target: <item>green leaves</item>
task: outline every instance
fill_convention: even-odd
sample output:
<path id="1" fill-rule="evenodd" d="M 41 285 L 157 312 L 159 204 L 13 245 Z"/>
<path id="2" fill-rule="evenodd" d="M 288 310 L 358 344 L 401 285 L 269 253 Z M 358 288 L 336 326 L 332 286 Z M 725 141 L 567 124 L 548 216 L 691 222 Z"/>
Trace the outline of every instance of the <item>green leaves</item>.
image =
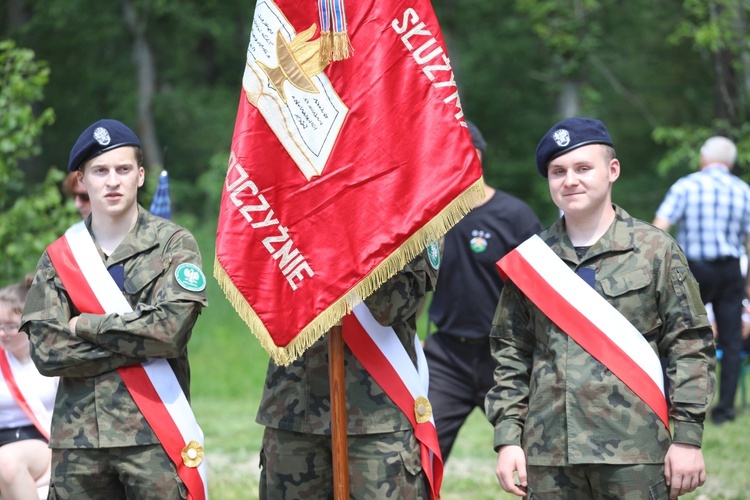
<path id="1" fill-rule="evenodd" d="M 2 40 L 0 44 L 0 108 L 0 185 L 7 187 L 0 191 L 0 209 L 5 207 L 9 201 L 8 187 L 13 183 L 19 181 L 20 174 L 17 169 L 20 161 L 30 158 L 40 152 L 38 141 L 42 128 L 54 121 L 54 112 L 50 109 L 46 109 L 37 117 L 34 112 L 34 104 L 43 99 L 43 88 L 49 77 L 49 69 L 47 65 L 34 59 L 34 52 L 28 49 L 17 48 L 13 40 Z"/>
<path id="2" fill-rule="evenodd" d="M 42 184 L 25 186 L 23 174 L 19 167 L 21 162 L 31 158 L 40 152 L 39 140 L 43 128 L 54 121 L 54 111 L 48 107 L 36 115 L 35 106 L 44 98 L 43 90 L 49 78 L 49 69 L 46 64 L 35 60 L 34 52 L 28 49 L 18 48 L 12 40 L 0 41 L 0 64 L 2 79 L 0 83 L 0 187 L 0 212 L 0 247 L 4 256 L 0 263 L 0 284 L 13 281 L 34 270 L 36 262 L 46 246 L 77 218 L 72 204 L 66 207 L 62 203 L 58 186 L 65 174 L 57 170 L 51 169 Z"/>
<path id="3" fill-rule="evenodd" d="M 733 140 L 738 147 L 738 157 L 735 164 L 745 168 L 742 172 L 732 171 L 750 183 L 750 154 L 750 123 L 744 123 L 738 127 L 733 127 L 725 120 L 717 119 L 703 126 L 688 124 L 672 127 L 657 127 L 652 134 L 654 141 L 659 144 L 665 145 L 668 149 L 657 165 L 657 172 L 663 176 L 676 172 L 682 174 L 698 170 L 700 163 L 700 155 L 699 150 L 705 140 L 714 135 L 723 135 Z"/>
<path id="4" fill-rule="evenodd" d="M 17 196 L 10 208 L 4 210 L 0 223 L 0 247 L 4 256 L 0 261 L 0 283 L 8 283 L 19 279 L 26 274 L 34 272 L 37 262 L 45 248 L 64 232 L 67 227 L 81 219 L 72 203 L 63 204 L 59 186 L 66 173 L 56 169 L 50 169 L 42 185 L 34 186 L 22 196 Z"/>

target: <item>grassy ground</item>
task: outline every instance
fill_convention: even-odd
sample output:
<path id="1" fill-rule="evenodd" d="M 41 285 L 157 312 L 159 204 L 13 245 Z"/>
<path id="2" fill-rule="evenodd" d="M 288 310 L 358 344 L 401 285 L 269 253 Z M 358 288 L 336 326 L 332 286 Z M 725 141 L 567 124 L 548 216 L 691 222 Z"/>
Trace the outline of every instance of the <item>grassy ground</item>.
<path id="1" fill-rule="evenodd" d="M 208 282 L 209 306 L 200 317 L 190 344 L 192 375 L 192 401 L 197 418 L 205 433 L 209 476 L 209 487 L 212 498 L 220 500 L 244 500 L 257 498 L 258 453 L 263 429 L 253 421 L 261 393 L 268 357 L 252 334 L 238 317 L 212 277 L 214 229 L 206 228 L 197 234 L 203 255 Z M 727 500 L 750 499 L 750 410 L 741 411 L 735 422 L 718 428 L 707 422 L 704 443 L 704 455 L 709 473 L 707 483 L 696 492 L 681 498 L 700 500 Z M 460 433 L 446 467 L 442 494 L 444 500 L 480 500 L 516 498 L 501 491 L 494 476 L 496 456 L 492 448 L 492 429 L 479 410 L 474 411 Z"/>

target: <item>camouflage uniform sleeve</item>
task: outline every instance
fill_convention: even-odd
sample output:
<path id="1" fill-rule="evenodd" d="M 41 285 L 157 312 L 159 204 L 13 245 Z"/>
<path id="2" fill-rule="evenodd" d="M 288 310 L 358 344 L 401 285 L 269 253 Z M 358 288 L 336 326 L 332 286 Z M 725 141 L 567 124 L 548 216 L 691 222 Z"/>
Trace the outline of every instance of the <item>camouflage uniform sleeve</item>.
<path id="1" fill-rule="evenodd" d="M 46 376 L 62 376 L 83 377 L 94 376 L 115 370 L 121 367 L 139 363 L 144 360 L 128 356 L 117 355 L 101 347 L 76 337 L 68 328 L 68 322 L 73 313 L 69 297 L 56 273 L 46 252 L 40 258 L 33 284 L 27 296 L 20 329 L 29 335 L 31 346 L 31 356 L 39 372 Z"/>
<path id="2" fill-rule="evenodd" d="M 383 326 L 390 326 L 411 319 L 415 321 L 426 296 L 427 292 L 434 291 L 437 281 L 439 265 L 439 261 L 431 260 L 426 249 L 387 281 L 364 301 L 376 320 Z M 436 243 L 434 248 L 441 253 L 442 245 Z"/>
<path id="3" fill-rule="evenodd" d="M 183 355 L 200 311 L 207 304 L 205 288 L 195 291 L 187 289 L 180 284 L 176 276 L 177 267 L 181 264 L 190 264 L 201 268 L 201 258 L 196 241 L 187 230 L 182 229 L 174 234 L 166 244 L 164 255 L 168 264 L 163 272 L 157 276 L 149 275 L 149 269 L 143 270 L 144 276 L 139 276 L 140 269 L 132 269 L 133 281 L 141 282 L 150 279 L 141 294 L 149 296 L 150 300 L 137 302 L 132 313 L 120 314 L 81 314 L 76 327 L 76 335 L 115 353 L 142 358 L 176 358 Z"/>
<path id="4" fill-rule="evenodd" d="M 673 243 L 666 258 L 666 269 L 661 273 L 659 289 L 667 292 L 660 295 L 660 312 L 663 323 L 663 332 L 659 339 L 658 351 L 666 358 L 671 405 L 670 414 L 673 424 L 673 442 L 701 446 L 705 415 L 715 391 L 715 346 L 713 336 L 701 298 L 698 284 L 690 271 L 684 256 L 678 246 Z"/>
<path id="5" fill-rule="evenodd" d="M 496 310 L 490 334 L 491 353 L 498 363 L 494 373 L 495 385 L 487 394 L 485 400 L 485 409 L 488 420 L 494 427 L 494 447 L 497 451 L 503 445 L 521 445 L 522 434 L 528 408 L 530 380 L 534 345 L 533 320 L 528 313 L 530 306 L 517 288 L 510 280 L 506 280 Z"/>

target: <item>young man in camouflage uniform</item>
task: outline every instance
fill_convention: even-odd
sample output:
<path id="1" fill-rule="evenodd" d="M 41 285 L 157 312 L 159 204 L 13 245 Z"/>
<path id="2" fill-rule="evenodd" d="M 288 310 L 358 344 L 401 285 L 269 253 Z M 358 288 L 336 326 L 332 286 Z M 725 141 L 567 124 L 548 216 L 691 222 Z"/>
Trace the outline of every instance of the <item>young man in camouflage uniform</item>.
<path id="1" fill-rule="evenodd" d="M 286 367 L 269 362 L 264 389 L 256 421 L 265 427 L 261 453 L 260 499 L 330 499 L 333 494 L 333 478 L 331 444 L 331 424 L 328 355 L 328 334 L 307 349 L 295 362 Z M 420 447 L 408 418 L 384 392 L 346 346 L 344 350 L 350 497 L 356 499 L 398 498 L 403 499 L 429 499 L 429 491 L 420 461 Z M 416 319 L 427 292 L 435 289 L 439 264 L 424 251 L 366 299 L 365 303 L 376 320 L 382 325 L 392 327 L 416 367 L 417 361 L 415 347 Z"/>
<path id="2" fill-rule="evenodd" d="M 50 248 L 42 255 L 26 303 L 20 329 L 30 334 L 32 357 L 41 374 L 61 377 L 53 415 L 50 445 L 52 449 L 52 474 L 49 498 L 140 498 L 168 499 L 185 498 L 186 489 L 154 431 L 134 401 L 117 369 L 139 364 L 153 358 L 166 358 L 183 392 L 189 399 L 189 368 L 186 348 L 195 322 L 206 301 L 199 249 L 193 236 L 186 230 L 169 221 L 154 217 L 137 204 L 136 195 L 145 178 L 139 141 L 130 129 L 116 120 L 99 120 L 81 134 L 70 154 L 69 171 L 76 171 L 91 200 L 92 213 L 85 221 L 85 229 L 91 236 L 101 259 L 132 310 L 127 313 L 94 314 L 78 311 L 71 298 L 76 290 L 67 290 L 50 257 Z"/>
<path id="3" fill-rule="evenodd" d="M 620 377 L 572 339 L 574 327 L 565 331 L 540 310 L 552 297 L 546 296 L 535 303 L 510 280 L 506 281 L 491 330 L 492 350 L 499 365 L 495 374 L 496 385 L 486 396 L 486 414 L 495 427 L 495 449 L 499 451 L 496 474 L 504 491 L 531 498 L 675 498 L 704 484 L 706 474 L 701 448 L 704 416 L 714 393 L 715 346 L 697 285 L 678 246 L 669 235 L 631 216 L 611 202 L 611 188 L 621 172 L 608 131 L 600 121 L 587 118 L 569 118 L 555 125 L 542 139 L 537 150 L 537 168 L 548 181 L 552 198 L 564 216 L 540 234 L 542 247 L 575 273 L 570 280 L 583 279 L 583 291 L 592 292 L 589 285 L 632 326 L 633 338 L 640 341 L 641 354 L 653 358 L 657 366 L 655 379 L 661 379 L 658 357 L 665 361 L 668 380 L 669 417 L 662 397 L 663 417 L 659 417 Z M 673 436 L 664 421 L 672 420 Z M 613 332 L 615 340 L 625 330 Z"/>

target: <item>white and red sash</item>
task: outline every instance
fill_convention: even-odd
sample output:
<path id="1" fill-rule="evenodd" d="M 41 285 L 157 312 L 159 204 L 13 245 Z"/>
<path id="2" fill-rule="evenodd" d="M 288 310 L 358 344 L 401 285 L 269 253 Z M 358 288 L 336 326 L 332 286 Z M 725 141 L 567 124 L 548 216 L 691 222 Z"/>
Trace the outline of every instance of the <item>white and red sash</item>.
<path id="1" fill-rule="evenodd" d="M 363 302 L 354 307 L 352 314 L 343 317 L 343 338 L 354 355 L 383 390 L 405 414 L 413 426 L 415 435 L 420 444 L 422 467 L 430 485 L 432 499 L 439 499 L 443 473 L 443 464 L 433 417 L 430 409 L 426 408 L 429 382 L 427 363 L 419 339 L 415 339 L 419 367 L 415 367 L 404 347 L 391 327 L 384 327 L 378 323 Z"/>
<path id="2" fill-rule="evenodd" d="M 203 500 L 208 498 L 205 460 L 198 460 L 197 467 L 195 457 L 203 454 L 203 434 L 195 419 L 191 408 L 167 359 L 150 359 L 142 364 L 121 368 L 117 370 L 131 395 L 177 469 L 178 474 L 188 489 L 188 499 Z M 67 230 L 65 234 L 48 247 L 47 252 L 71 299 L 79 311 L 93 314 L 128 313 L 132 309 L 105 267 L 84 222 L 79 222 Z"/>
<path id="3" fill-rule="evenodd" d="M 13 367 L 17 364 L 10 357 L 10 353 L 0 348 L 0 371 L 8 388 L 10 393 L 31 422 L 48 441 L 50 437 L 51 419 L 51 413 L 45 406 L 32 387 L 33 383 L 21 377 L 15 378 Z"/>
<path id="4" fill-rule="evenodd" d="M 497 266 L 504 277 L 509 277 L 513 282 L 546 316 L 583 348 L 604 365 L 651 408 L 668 429 L 669 427 L 668 412 L 664 389 L 662 368 L 658 356 L 640 332 L 618 311 L 605 299 L 568 267 L 550 248 L 542 239 L 534 235 L 498 261 Z"/>

